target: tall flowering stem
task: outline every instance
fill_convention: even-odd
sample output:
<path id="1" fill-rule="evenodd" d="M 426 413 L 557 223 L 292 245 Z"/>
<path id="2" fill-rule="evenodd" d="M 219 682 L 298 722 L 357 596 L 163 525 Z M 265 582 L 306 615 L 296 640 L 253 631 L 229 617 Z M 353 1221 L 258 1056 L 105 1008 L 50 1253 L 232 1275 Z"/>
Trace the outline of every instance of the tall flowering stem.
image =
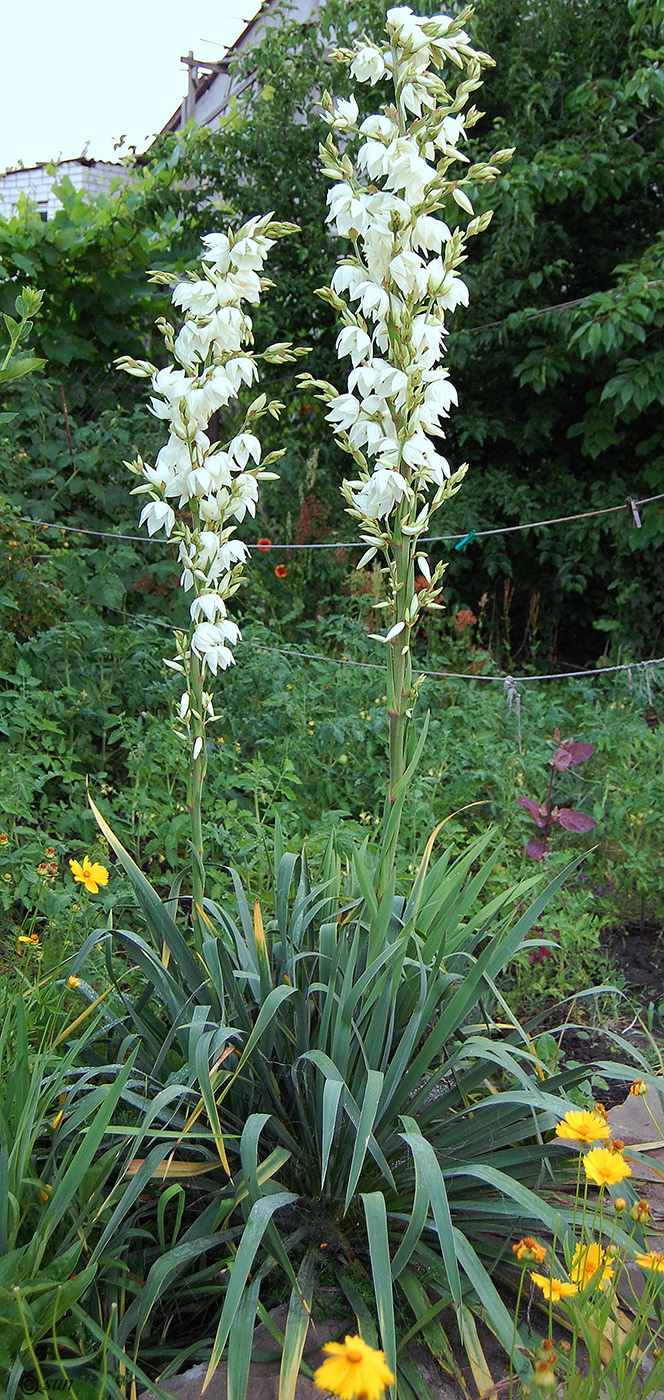
<path id="1" fill-rule="evenodd" d="M 345 393 L 303 374 L 300 382 L 319 391 L 340 446 L 354 459 L 359 478 L 343 481 L 342 494 L 367 546 L 358 568 L 379 557 L 386 585 L 387 631 L 379 638 L 387 652 L 391 802 L 408 763 L 408 728 L 421 679 L 413 678 L 411 640 L 424 612 L 440 608 L 445 563 L 430 567 L 425 545 L 432 517 L 459 488 L 467 466 L 453 470 L 440 449 L 444 422 L 458 395 L 442 362 L 449 315 L 468 302 L 468 288 L 459 273 L 468 240 L 488 227 L 491 210 L 476 216 L 468 191 L 494 179 L 513 151 L 498 151 L 489 162 L 471 164 L 460 147 L 481 114 L 468 102 L 491 58 L 473 48 L 464 27 L 473 10 L 450 16 L 418 17 L 406 6 L 388 10 L 385 42 L 379 44 L 365 38 L 334 55 L 360 84 L 390 83 L 394 93 L 378 112 L 361 120 L 355 96 L 336 102 L 326 93 L 322 103 L 331 132 L 320 149 L 323 172 L 334 183 L 328 194 L 330 227 L 353 246 L 338 264 L 330 286 L 317 293 L 338 311 L 343 325 L 336 342 L 339 358 L 352 362 Z M 459 214 L 470 216 L 465 228 L 452 226 Z M 442 75 L 443 68 L 458 78 L 452 85 Z"/>
<path id="2" fill-rule="evenodd" d="M 185 315 L 178 331 L 168 320 L 157 322 L 173 362 L 164 368 L 124 356 L 117 364 L 130 374 L 151 380 L 151 411 L 168 426 L 169 437 L 152 465 L 140 459 L 126 464 L 138 481 L 132 494 L 148 497 L 139 518 L 151 537 L 160 531 L 179 544 L 182 589 L 191 599 L 189 628 L 176 632 L 176 657 L 166 662 L 184 681 L 176 732 L 189 752 L 188 803 L 191 827 L 192 890 L 195 907 L 201 911 L 205 890 L 201 803 L 206 767 L 206 728 L 216 720 L 209 680 L 234 663 L 233 648 L 242 637 L 237 623 L 228 616 L 228 603 L 240 588 L 249 548 L 235 533 L 247 515 L 255 516 L 261 482 L 278 479 L 271 468 L 284 453 L 280 449 L 264 457 L 255 427 L 266 413 L 277 419 L 284 405 L 261 394 L 248 405 L 239 429 L 228 442 L 212 441 L 210 426 L 213 415 L 230 408 L 244 385 L 250 389 L 259 378 L 258 361 L 276 364 L 292 361 L 305 352 L 285 342 L 271 345 L 259 355 L 253 349 L 253 326 L 245 306 L 257 305 L 264 290 L 274 285 L 260 274 L 269 251 L 277 239 L 298 230 L 295 225 L 278 222 L 269 214 L 253 218 L 236 231 L 204 235 L 200 269 L 186 277 L 155 272 L 152 281 L 173 286 L 172 302 Z"/>

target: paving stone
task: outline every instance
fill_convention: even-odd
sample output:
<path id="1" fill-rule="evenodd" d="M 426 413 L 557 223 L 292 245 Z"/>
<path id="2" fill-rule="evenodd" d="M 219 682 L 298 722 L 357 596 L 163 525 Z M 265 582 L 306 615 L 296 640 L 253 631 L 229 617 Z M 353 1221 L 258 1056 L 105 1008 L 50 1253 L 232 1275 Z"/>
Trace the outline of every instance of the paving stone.
<path id="1" fill-rule="evenodd" d="M 202 1388 L 207 1368 L 204 1363 L 168 1380 L 159 1387 L 176 1400 L 227 1400 L 227 1374 L 225 1365 L 219 1367 L 207 1390 L 203 1393 Z M 280 1362 L 277 1356 L 273 1361 L 251 1363 L 246 1400 L 278 1400 Z M 463 1400 L 463 1392 L 438 1369 L 431 1358 L 413 1354 L 429 1390 L 431 1400 Z M 305 1348 L 305 1360 L 314 1371 L 326 1359 L 321 1349 L 326 1341 L 338 1337 L 340 1332 L 339 1319 L 311 1324 Z M 300 1375 L 296 1389 L 296 1400 L 326 1400 L 326 1393 L 319 1390 L 309 1378 Z M 254 1350 L 260 1354 L 276 1350 L 274 1339 L 264 1326 L 260 1325 L 254 1332 Z M 276 1309 L 271 1317 L 283 1332 L 286 1320 L 286 1309 Z M 150 1392 L 144 1391 L 139 1394 L 138 1400 L 150 1400 Z M 347 1328 L 355 1331 L 355 1324 L 349 1318 Z"/>
<path id="2" fill-rule="evenodd" d="M 664 1090 L 664 1079 L 660 1079 L 661 1091 L 649 1089 L 647 1096 L 629 1095 L 626 1100 L 609 1111 L 608 1119 L 612 1129 L 612 1136 L 622 1140 L 626 1145 L 640 1149 L 650 1165 L 630 1158 L 633 1180 L 638 1181 L 651 1181 L 661 1183 L 664 1187 L 664 1112 L 660 1095 Z M 660 1130 L 652 1123 L 651 1112 Z"/>

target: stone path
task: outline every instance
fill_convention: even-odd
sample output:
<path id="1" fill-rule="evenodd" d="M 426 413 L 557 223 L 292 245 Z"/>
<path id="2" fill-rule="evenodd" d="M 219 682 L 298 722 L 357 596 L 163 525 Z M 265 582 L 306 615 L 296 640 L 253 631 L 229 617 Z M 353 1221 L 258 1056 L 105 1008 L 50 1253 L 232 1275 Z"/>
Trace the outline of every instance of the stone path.
<path id="1" fill-rule="evenodd" d="M 203 1396 L 202 1387 L 207 1367 L 201 1364 L 163 1383 L 162 1389 L 176 1400 L 227 1400 L 226 1380 L 227 1374 L 225 1365 L 220 1366 Z M 251 1364 L 246 1400 L 278 1400 L 280 1362 L 276 1357 L 274 1361 Z M 424 1379 L 429 1388 L 431 1400 L 464 1400 L 462 1391 L 445 1377 L 429 1356 L 424 1356 L 415 1356 Z M 337 1319 L 332 1322 L 311 1324 L 305 1350 L 305 1360 L 313 1371 L 326 1359 L 321 1349 L 325 1342 L 339 1336 L 341 1322 Z M 326 1400 L 326 1393 L 319 1390 L 309 1378 L 300 1375 L 296 1390 L 296 1400 Z M 254 1347 L 257 1352 L 269 1352 L 275 1350 L 275 1341 L 261 1324 L 254 1333 Z M 283 1330 L 286 1322 L 286 1307 L 272 1313 L 274 1322 Z M 346 1326 L 349 1331 L 355 1331 L 355 1321 L 349 1318 Z M 142 1392 L 137 1400 L 150 1400 L 149 1392 Z"/>

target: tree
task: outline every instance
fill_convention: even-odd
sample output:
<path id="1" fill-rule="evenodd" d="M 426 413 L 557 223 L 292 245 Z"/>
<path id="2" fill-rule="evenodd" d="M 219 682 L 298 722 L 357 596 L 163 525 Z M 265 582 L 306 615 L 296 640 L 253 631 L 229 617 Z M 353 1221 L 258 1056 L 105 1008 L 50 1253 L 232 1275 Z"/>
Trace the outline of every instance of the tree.
<path id="1" fill-rule="evenodd" d="M 602 507 L 663 489 L 664 447 L 658 406 L 664 387 L 664 357 L 658 343 L 664 309 L 660 199 L 664 90 L 661 68 L 662 4 L 599 0 L 592 8 L 573 0 L 538 0 L 526 10 L 512 0 L 485 0 L 476 18 L 476 38 L 497 60 L 485 88 L 487 113 L 477 132 L 480 147 L 517 145 L 517 153 L 496 198 L 491 236 L 475 244 L 467 268 L 472 294 L 466 327 L 451 337 L 451 371 L 460 388 L 460 409 L 450 425 L 451 452 L 472 464 L 467 484 L 449 512 L 449 531 L 509 524 Z M 313 345 L 311 373 L 331 372 L 333 319 L 315 295 L 336 259 L 334 241 L 321 235 L 326 216 L 325 191 L 316 167 L 318 97 L 326 86 L 344 97 L 348 78 L 330 64 L 329 49 L 358 30 L 378 31 L 385 8 L 373 0 L 327 1 L 315 23 L 284 22 L 237 62 L 237 76 L 252 80 L 246 103 L 221 132 L 185 151 L 198 193 L 216 189 L 239 216 L 269 208 L 300 223 L 302 235 L 283 251 L 265 333 Z M 636 532 L 627 513 L 549 532 L 501 537 L 458 557 L 450 577 L 453 594 L 475 606 L 485 591 L 492 595 L 496 619 L 503 609 L 503 581 L 515 579 L 514 615 L 523 635 L 539 601 L 542 639 L 553 652 L 564 619 L 559 647 L 568 658 L 586 660 L 601 648 L 591 626 L 597 623 L 634 647 L 652 646 L 663 619 L 652 553 L 664 534 L 662 511 L 652 507 Z M 180 230 L 194 237 L 210 224 L 210 206 L 190 201 L 180 212 Z M 309 413 L 306 430 L 298 418 L 299 461 L 324 439 L 317 413 Z M 342 463 L 330 452 L 319 463 L 318 491 L 322 475 L 338 479 Z"/>

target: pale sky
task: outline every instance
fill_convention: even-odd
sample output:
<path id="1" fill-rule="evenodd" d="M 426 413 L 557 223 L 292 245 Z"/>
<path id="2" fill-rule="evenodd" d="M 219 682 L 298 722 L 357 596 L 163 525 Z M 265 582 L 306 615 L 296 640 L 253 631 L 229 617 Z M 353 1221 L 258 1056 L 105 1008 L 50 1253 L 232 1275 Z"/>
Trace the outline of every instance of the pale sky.
<path id="1" fill-rule="evenodd" d="M 113 144 L 124 134 L 128 142 L 144 150 L 152 135 L 161 129 L 186 93 L 186 74 L 179 57 L 192 49 L 196 58 L 218 61 L 260 6 L 257 0 L 102 0 L 12 0 L 3 6 L 0 58 L 0 172 L 21 162 L 27 166 L 53 159 L 78 157 L 89 140 L 89 157 L 114 160 Z"/>

